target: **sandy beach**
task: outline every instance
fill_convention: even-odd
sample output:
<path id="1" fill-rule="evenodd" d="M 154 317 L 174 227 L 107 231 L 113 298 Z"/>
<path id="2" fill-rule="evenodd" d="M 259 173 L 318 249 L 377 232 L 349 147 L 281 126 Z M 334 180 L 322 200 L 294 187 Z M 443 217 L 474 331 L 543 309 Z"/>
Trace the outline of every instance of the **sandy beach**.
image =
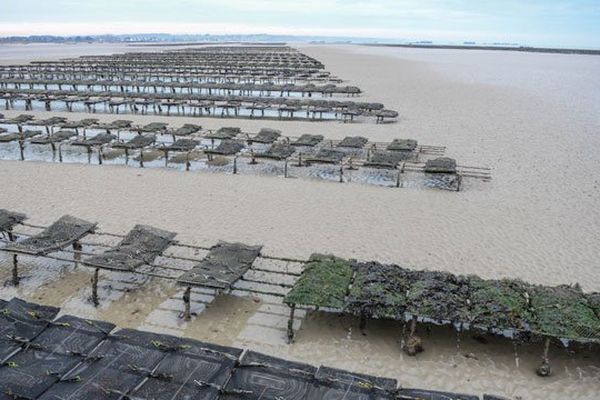
<path id="1" fill-rule="evenodd" d="M 492 278 L 510 277 L 547 285 L 578 283 L 587 291 L 600 291 L 600 276 L 598 272 L 600 209 L 597 150 L 600 146 L 600 56 L 473 51 L 302 45 L 300 50 L 324 63 L 327 70 L 364 90 L 361 100 L 379 101 L 400 112 L 399 123 L 383 125 L 272 121 L 126 115 L 137 123 L 164 121 L 176 126 L 195 122 L 209 129 L 234 125 L 253 132 L 262 127 L 278 128 L 290 135 L 309 133 L 335 138 L 360 135 L 375 141 L 389 141 L 395 138 L 416 138 L 420 143 L 447 146 L 446 154 L 464 164 L 492 167 L 492 182 L 467 182 L 462 192 L 387 188 L 273 177 L 202 173 L 106 166 L 0 161 L 0 207 L 29 214 L 32 223 L 48 224 L 66 213 L 98 222 L 104 231 L 124 233 L 139 222 L 178 232 L 178 240 L 208 246 L 221 239 L 265 245 L 263 253 L 305 259 L 313 252 L 330 253 L 343 257 L 380 261 L 420 269 L 433 269 Z M 595 399 L 600 391 L 600 358 L 555 348 L 552 354 L 556 375 L 546 380 L 536 378 L 533 371 L 539 359 L 541 345 L 520 347 L 518 360 L 510 342 L 494 338 L 482 345 L 465 334 L 458 349 L 452 331 L 440 327 L 424 333 L 427 351 L 415 359 L 404 356 L 399 349 L 401 325 L 388 322 L 372 322 L 364 336 L 359 333 L 357 320 L 319 313 L 310 314 L 302 321 L 297 343 L 290 346 L 254 327 L 270 323 L 253 323 L 265 301 L 223 296 L 181 330 L 194 338 L 248 347 L 279 356 L 397 378 L 402 385 L 471 393 L 487 392 L 523 399 Z M 83 305 L 68 307 L 88 283 L 86 270 L 70 280 L 58 272 L 45 277 L 44 285 L 55 285 L 56 290 L 25 284 L 21 289 L 0 288 L 2 299 L 14 295 L 64 306 L 70 311 L 122 321 L 139 328 L 158 305 L 174 293 L 174 288 L 157 284 L 129 292 L 98 311 Z M 29 51 L 0 48 L 0 61 L 4 64 L 80 54 L 102 54 L 79 45 L 40 54 L 39 47 Z M 90 115 L 51 112 L 76 120 Z M 118 47 L 102 49 L 104 53 L 139 49 Z M 117 119 L 114 115 L 96 114 L 101 121 Z M 0 111 L 10 118 L 25 111 Z M 49 113 L 33 112 L 38 118 Z"/>

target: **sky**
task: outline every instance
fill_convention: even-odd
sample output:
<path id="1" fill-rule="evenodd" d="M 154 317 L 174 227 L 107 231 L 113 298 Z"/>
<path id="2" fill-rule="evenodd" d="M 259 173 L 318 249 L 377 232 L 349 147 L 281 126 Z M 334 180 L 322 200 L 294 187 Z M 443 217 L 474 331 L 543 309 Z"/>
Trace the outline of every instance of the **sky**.
<path id="1" fill-rule="evenodd" d="M 430 40 L 444 43 L 469 41 L 486 42 L 517 42 L 524 45 L 543 46 L 570 46 L 600 48 L 600 0 L 274 0 L 22 0 L 0 0 L 0 36 L 41 34 L 64 35 L 135 33 L 245 34 L 257 33 L 327 36 L 370 37 L 403 41 Z"/>

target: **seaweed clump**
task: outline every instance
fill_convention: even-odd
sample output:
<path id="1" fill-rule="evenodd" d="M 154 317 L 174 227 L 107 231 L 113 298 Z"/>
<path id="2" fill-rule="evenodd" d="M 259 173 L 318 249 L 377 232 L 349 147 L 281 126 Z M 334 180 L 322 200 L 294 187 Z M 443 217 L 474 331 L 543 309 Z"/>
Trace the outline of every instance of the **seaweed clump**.
<path id="1" fill-rule="evenodd" d="M 466 321 L 469 313 L 468 306 L 469 291 L 468 278 L 454 275 L 449 273 L 436 271 L 409 271 L 410 287 L 407 293 L 407 310 L 410 314 L 430 318 L 436 321 L 446 321 L 459 322 Z"/>
<path id="2" fill-rule="evenodd" d="M 587 295 L 588 304 L 594 311 L 597 317 L 600 318 L 600 292 L 594 292 L 596 293 L 591 293 Z"/>
<path id="3" fill-rule="evenodd" d="M 323 307 L 339 309 L 344 308 L 346 294 L 352 277 L 352 267 L 349 261 L 329 255 L 312 254 L 302 274 L 292 289 L 285 298 L 284 302 L 289 305 L 310 305 L 318 307 Z"/>
<path id="4" fill-rule="evenodd" d="M 507 330 L 523 330 L 527 329 L 527 323 L 525 319 L 529 305 L 529 297 L 528 293 L 531 286 L 519 280 L 504 279 L 500 280 L 485 280 L 475 276 L 469 277 L 470 291 L 470 322 L 478 327 L 500 331 Z"/>
<path id="5" fill-rule="evenodd" d="M 600 321 L 592 308 L 588 305 L 588 301 L 579 286 L 561 285 L 556 287 L 538 286 L 532 287 L 531 295 L 531 306 L 529 319 L 531 324 L 531 328 L 534 333 L 565 339 L 588 339 L 595 340 L 600 339 Z"/>
<path id="6" fill-rule="evenodd" d="M 432 173 L 455 174 L 457 171 L 457 164 L 455 160 L 447 157 L 439 157 L 439 158 L 428 160 L 425 165 L 425 173 Z"/>
<path id="7" fill-rule="evenodd" d="M 354 263 L 355 277 L 347 300 L 346 311 L 356 315 L 375 318 L 404 319 L 407 303 L 406 294 L 408 290 L 409 276 L 410 272 L 396 265 L 384 265 L 376 262 Z"/>

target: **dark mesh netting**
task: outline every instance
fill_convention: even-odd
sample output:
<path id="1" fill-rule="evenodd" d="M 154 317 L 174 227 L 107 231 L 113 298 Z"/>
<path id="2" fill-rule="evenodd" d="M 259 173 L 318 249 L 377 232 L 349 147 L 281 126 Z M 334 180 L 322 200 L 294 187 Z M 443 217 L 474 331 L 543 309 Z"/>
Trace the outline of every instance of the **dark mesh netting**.
<path id="1" fill-rule="evenodd" d="M 326 383 L 329 382 L 335 382 L 347 386 L 353 386 L 364 389 L 373 389 L 381 391 L 394 391 L 398 387 L 398 383 L 395 379 L 383 378 L 370 375 L 359 374 L 334 368 L 325 367 L 321 366 L 317 372 L 316 377 L 317 379 Z"/>
<path id="2" fill-rule="evenodd" d="M 165 149 L 169 151 L 180 151 L 184 152 L 194 150 L 200 143 L 199 141 L 191 139 L 187 139 L 183 138 L 185 139 L 179 139 L 177 140 L 172 144 L 166 147 Z"/>
<path id="3" fill-rule="evenodd" d="M 328 382 L 321 385 L 314 385 L 311 389 L 307 399 L 332 400 L 337 400 L 341 399 L 348 400 L 397 400 L 394 394 L 374 389 L 366 388 L 335 382 Z"/>
<path id="4" fill-rule="evenodd" d="M 25 398 L 36 398 L 43 392 L 59 381 L 66 373 L 82 361 L 86 355 L 105 339 L 115 325 L 104 322 L 85 320 L 70 316 L 64 316 L 54 322 L 50 322 L 44 330 L 20 352 L 10 358 L 0 370 L 0 391 Z"/>
<path id="5" fill-rule="evenodd" d="M 319 144 L 325 138 L 321 135 L 317 135 L 303 134 L 295 141 L 290 143 L 291 145 L 298 146 L 308 146 L 313 147 Z"/>
<path id="6" fill-rule="evenodd" d="M 231 243 L 221 242 L 210 250 L 207 256 L 195 267 L 178 278 L 178 282 L 182 284 L 217 288 L 222 289 L 228 288 L 239 279 L 251 268 L 253 262 L 260 254 L 262 246 L 250 246 L 239 243 Z"/>
<path id="7" fill-rule="evenodd" d="M 149 226 L 141 225 L 136 225 L 117 246 L 99 255 L 84 260 L 84 264 L 114 270 L 132 270 L 144 264 L 151 264 L 171 243 L 176 234 Z"/>
<path id="8" fill-rule="evenodd" d="M 143 126 L 143 127 L 136 129 L 140 132 L 155 132 L 162 131 L 166 130 L 166 129 L 168 125 L 167 123 L 158 122 L 154 122 Z"/>
<path id="9" fill-rule="evenodd" d="M 393 169 L 397 167 L 400 162 L 405 161 L 412 158 L 412 153 L 408 152 L 400 151 L 375 151 L 371 156 L 369 160 L 364 163 L 364 167 L 380 168 Z"/>
<path id="10" fill-rule="evenodd" d="M 62 124 L 68 119 L 64 117 L 52 117 L 50 118 L 44 119 L 31 121 L 27 124 L 33 126 L 51 126 L 58 125 L 60 124 L 63 128 Z"/>
<path id="11" fill-rule="evenodd" d="M 130 127 L 132 123 L 132 121 L 128 120 L 116 120 L 114 121 L 109 123 L 105 123 L 97 124 L 95 127 L 98 129 L 112 130 L 115 129 L 124 129 Z"/>
<path id="12" fill-rule="evenodd" d="M 155 142 L 156 138 L 154 135 L 138 135 L 129 141 L 125 143 L 121 143 L 121 142 L 113 144 L 112 147 L 117 148 L 134 149 L 138 149 L 146 147 L 151 145 Z"/>
<path id="13" fill-rule="evenodd" d="M 122 329 L 111 336 L 114 338 L 130 344 L 157 349 L 167 353 L 172 352 L 184 352 L 191 355 L 197 356 L 201 356 L 205 354 L 211 354 L 229 359 L 237 359 L 242 353 L 241 349 L 207 343 L 191 339 L 181 338 L 175 336 L 131 329 Z"/>
<path id="14" fill-rule="evenodd" d="M 146 376 L 152 372 L 164 356 L 164 352 L 153 347 L 151 343 L 146 346 L 128 343 L 117 336 L 110 336 L 88 355 L 83 362 L 63 377 L 62 382 L 55 385 L 45 393 L 42 399 L 58 399 L 65 398 L 85 400 L 99 398 L 120 399 L 124 395 L 130 392 L 144 381 Z"/>
<path id="15" fill-rule="evenodd" d="M 241 128 L 237 127 L 223 127 L 214 132 L 209 132 L 206 136 L 206 138 L 213 139 L 232 139 L 236 137 L 237 135 L 241 133 Z"/>
<path id="16" fill-rule="evenodd" d="M 43 137 L 37 138 L 33 138 L 31 141 L 32 144 L 48 144 L 61 142 L 77 136 L 77 132 L 70 130 L 60 130 L 50 135 Z"/>
<path id="17" fill-rule="evenodd" d="M 313 163 L 340 163 L 345 156 L 345 153 L 341 151 L 325 148 L 320 148 L 316 155 L 311 155 L 306 157 L 306 162 Z"/>
<path id="18" fill-rule="evenodd" d="M 123 399 L 125 394 L 131 391 L 143 381 L 143 376 L 130 372 L 121 370 L 111 367 L 112 360 L 103 363 L 91 360 L 80 363 L 75 369 L 64 375 L 62 379 L 51 387 L 42 395 L 37 399 L 44 400 L 87 400 L 94 399 L 119 400 Z"/>
<path id="19" fill-rule="evenodd" d="M 257 135 L 250 140 L 251 142 L 264 143 L 272 143 L 276 141 L 281 135 L 281 131 L 273 129 L 267 128 L 262 128 Z"/>
<path id="20" fill-rule="evenodd" d="M 173 336 L 127 329 L 110 334 L 114 324 L 66 316 L 51 322 L 58 310 L 14 299 L 7 303 L 0 300 L 0 306 L 5 307 L 0 318 L 7 316 L 32 319 L 41 323 L 31 341 L 21 340 L 0 367 L 0 400 L 31 399 L 55 400 L 122 399 L 141 400 L 216 400 L 222 399 L 250 400 L 391 400 L 397 398 L 407 400 L 476 400 L 473 396 L 412 389 L 400 389 L 400 397 L 396 397 L 397 380 L 350 372 L 322 366 L 318 369 L 308 364 L 288 361 L 248 350 L 242 357 L 243 350 Z M 6 333 L 5 325 L 14 326 L 0 319 L 0 336 Z"/>
<path id="21" fill-rule="evenodd" d="M 44 133 L 40 130 L 24 130 L 23 132 L 17 133 L 9 133 L 5 135 L 0 135 L 0 142 L 11 142 L 17 140 L 23 140 L 32 138 L 42 134 Z"/>
<path id="22" fill-rule="evenodd" d="M 410 272 L 396 265 L 386 265 L 374 262 L 358 263 L 353 264 L 355 276 L 346 301 L 346 310 L 355 315 L 377 318 L 386 318 L 400 320 L 404 318 L 407 305 L 406 293 L 409 289 Z"/>
<path id="23" fill-rule="evenodd" d="M 416 140 L 410 139 L 395 139 L 385 148 L 390 151 L 401 151 L 410 152 L 414 151 L 417 147 L 418 143 Z"/>
<path id="24" fill-rule="evenodd" d="M 452 393 L 435 391 L 431 391 L 416 389 L 401 389 L 398 393 L 397 400 L 479 400 L 479 396 L 475 396 L 460 394 Z"/>
<path id="25" fill-rule="evenodd" d="M 11 231 L 14 226 L 21 223 L 27 218 L 25 214 L 9 211 L 4 209 L 0 209 L 0 233 L 5 232 Z"/>
<path id="26" fill-rule="evenodd" d="M 83 119 L 79 121 L 62 122 L 60 125 L 61 128 L 72 129 L 88 127 L 96 124 L 99 121 L 96 119 Z"/>
<path id="27" fill-rule="evenodd" d="M 207 344 L 202 342 L 146 332 L 125 329 L 112 336 L 112 340 L 118 340 L 119 344 L 152 357 L 157 356 L 158 362 L 154 369 L 146 365 L 142 365 L 138 359 L 127 361 L 129 368 L 139 374 L 146 375 L 146 380 L 128 396 L 132 399 L 152 399 L 156 400 L 165 399 L 217 399 L 219 390 L 226 382 L 242 351 L 237 349 Z M 153 357 L 151 363 L 156 362 Z M 156 351 L 161 352 L 160 357 Z"/>
<path id="28" fill-rule="evenodd" d="M 158 400 L 191 399 L 218 399 L 219 391 L 228 380 L 243 350 L 219 346 L 211 345 L 197 341 L 182 339 L 170 336 L 144 333 L 144 339 L 165 352 L 165 356 L 143 385 L 129 397 L 133 399 L 153 399 Z"/>
<path id="29" fill-rule="evenodd" d="M 74 141 L 71 144 L 75 146 L 83 146 L 87 147 L 96 146 L 107 144 L 116 139 L 116 135 L 111 134 L 107 133 L 101 133 L 93 137 Z"/>
<path id="30" fill-rule="evenodd" d="M 45 254 L 58 250 L 69 245 L 95 230 L 96 224 L 67 215 L 65 215 L 40 233 L 25 239 L 17 243 L 11 244 L 3 248 L 6 250 L 38 255 Z"/>
<path id="31" fill-rule="evenodd" d="M 171 361 L 181 363 L 181 368 L 191 368 L 191 371 L 186 371 L 184 381 L 182 382 L 174 378 L 162 379 L 162 377 L 148 379 L 142 386 L 126 397 L 131 400 L 214 400 L 219 399 L 219 389 L 217 385 L 200 381 L 197 377 L 196 370 L 197 364 L 204 362 L 189 359 L 181 360 L 177 359 Z"/>
<path id="32" fill-rule="evenodd" d="M 310 365 L 282 360 L 255 352 L 250 351 L 245 353 L 240 362 L 240 366 L 235 370 L 225 389 L 225 394 L 220 398 L 229 400 L 236 399 L 251 399 L 256 400 L 260 399 L 269 400 L 281 399 L 292 400 L 306 400 L 312 388 L 316 368 Z"/>
<path id="33" fill-rule="evenodd" d="M 79 363 L 79 358 L 52 352 L 47 352 L 42 350 L 38 350 L 33 347 L 26 350 L 21 351 L 9 359 L 0 369 L 0 391 L 18 398 L 35 399 L 57 382 L 65 374 Z"/>
<path id="34" fill-rule="evenodd" d="M 15 117 L 4 121 L 4 123 L 9 124 L 21 124 L 25 123 L 34 119 L 34 116 L 29 114 L 21 114 Z"/>
<path id="35" fill-rule="evenodd" d="M 271 159 L 282 160 L 287 158 L 294 154 L 296 150 L 293 146 L 283 143 L 275 143 L 268 148 L 265 152 L 256 154 L 256 157 L 271 158 Z"/>
<path id="36" fill-rule="evenodd" d="M 24 130 L 24 131 L 18 134 L 18 139 L 29 139 L 39 135 L 43 134 L 43 132 L 39 130 Z"/>
<path id="37" fill-rule="evenodd" d="M 218 146 L 214 149 L 208 149 L 204 152 L 209 153 L 223 155 L 234 155 L 241 151 L 245 147 L 243 143 L 235 140 L 222 140 Z"/>
<path id="38" fill-rule="evenodd" d="M 438 392 L 430 390 L 412 389 L 401 389 L 398 393 L 397 400 L 479 400 L 479 396 L 472 396 L 464 394 L 453 393 L 443 392 Z"/>
<path id="39" fill-rule="evenodd" d="M 33 340 L 33 347 L 52 353 L 75 356 L 80 355 L 86 355 L 105 339 L 110 332 L 114 329 L 115 325 L 111 323 L 84 319 L 67 315 L 61 317 L 52 323 L 41 333 Z"/>
<path id="40" fill-rule="evenodd" d="M 341 141 L 337 144 L 337 147 L 350 148 L 362 148 L 368 143 L 368 139 L 364 137 L 356 136 L 354 137 L 346 137 Z"/>
<path id="41" fill-rule="evenodd" d="M 27 344 L 42 332 L 48 324 L 48 321 L 52 320 L 59 311 L 57 308 L 32 304 L 16 298 L 15 298 L 3 305 L 0 311 L 0 362 L 4 361 L 15 351 L 23 345 Z"/>
<path id="42" fill-rule="evenodd" d="M 425 173 L 440 173 L 455 174 L 457 171 L 457 165 L 456 160 L 446 157 L 440 157 L 432 160 L 428 160 L 425 165 Z"/>
<path id="43" fill-rule="evenodd" d="M 170 131 L 170 133 L 175 135 L 178 136 L 188 136 L 201 130 L 202 128 L 201 126 L 192 124 L 184 124 L 183 126 L 174 130 Z"/>

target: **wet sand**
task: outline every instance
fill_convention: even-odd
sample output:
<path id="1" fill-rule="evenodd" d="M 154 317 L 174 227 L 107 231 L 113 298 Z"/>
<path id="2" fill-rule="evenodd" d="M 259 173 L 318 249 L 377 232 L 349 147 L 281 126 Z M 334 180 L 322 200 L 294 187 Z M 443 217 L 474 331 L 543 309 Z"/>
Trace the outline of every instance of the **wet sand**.
<path id="1" fill-rule="evenodd" d="M 396 189 L 272 177 L 200 173 L 107 166 L 64 165 L 30 162 L 0 162 L 0 204 L 5 208 L 26 212 L 34 223 L 47 224 L 66 213 L 97 221 L 105 231 L 123 233 L 139 222 L 178 232 L 182 241 L 210 246 L 220 239 L 265 244 L 265 254 L 306 258 L 313 252 L 333 253 L 339 256 L 396 263 L 415 268 L 441 269 L 456 273 L 475 273 L 487 278 L 517 277 L 540 284 L 580 283 L 585 290 L 600 290 L 600 275 L 596 269 L 600 246 L 597 233 L 600 223 L 597 150 L 600 146 L 596 94 L 600 79 L 593 73 L 596 61 L 586 56 L 524 54 L 510 55 L 502 67 L 485 52 L 423 54 L 417 50 L 306 46 L 302 50 L 324 62 L 328 70 L 365 90 L 363 99 L 382 102 L 401 113 L 400 122 L 388 125 L 261 121 L 120 115 L 138 122 L 167 121 L 176 126 L 191 121 L 209 128 L 234 125 L 253 132 L 262 127 L 278 128 L 289 134 L 318 133 L 334 138 L 360 134 L 379 141 L 408 136 L 422 143 L 447 146 L 447 154 L 467 165 L 483 165 L 493 167 L 492 183 L 470 182 L 460 194 L 433 190 Z M 170 328 L 196 338 L 243 346 L 294 359 L 398 378 L 402 385 L 477 393 L 484 391 L 514 397 L 556 399 L 595 399 L 600 389 L 600 361 L 597 355 L 552 349 L 555 377 L 542 381 L 532 373 L 541 353 L 540 344 L 518 348 L 518 367 L 511 342 L 491 338 L 485 346 L 465 334 L 458 350 L 454 334 L 442 327 L 423 333 L 428 351 L 414 359 L 403 356 L 399 348 L 400 324 L 374 321 L 361 336 L 357 320 L 319 313 L 304 318 L 295 345 L 285 346 L 279 332 L 280 314 L 265 300 L 219 298 L 189 324 Z M 147 307 L 126 307 L 154 295 L 148 289 L 131 291 L 102 310 L 102 317 L 144 327 L 153 310 L 159 302 L 168 300 L 177 290 L 163 287 Z M 75 279 L 70 290 L 52 291 L 30 285 L 18 293 L 30 299 L 51 298 L 54 305 L 82 300 L 81 279 Z M 12 289 L 0 288 L 0 297 L 11 297 Z M 90 114 L 64 114 L 75 120 Z M 60 286 L 60 274 L 47 278 Z M 113 115 L 95 115 L 104 120 L 118 118 Z M 95 315 L 87 306 L 78 311 Z M 508 79 L 517 72 L 521 78 Z M 588 83 L 579 88 L 579 79 Z M 3 112 L 10 116 L 23 112 Z"/>

